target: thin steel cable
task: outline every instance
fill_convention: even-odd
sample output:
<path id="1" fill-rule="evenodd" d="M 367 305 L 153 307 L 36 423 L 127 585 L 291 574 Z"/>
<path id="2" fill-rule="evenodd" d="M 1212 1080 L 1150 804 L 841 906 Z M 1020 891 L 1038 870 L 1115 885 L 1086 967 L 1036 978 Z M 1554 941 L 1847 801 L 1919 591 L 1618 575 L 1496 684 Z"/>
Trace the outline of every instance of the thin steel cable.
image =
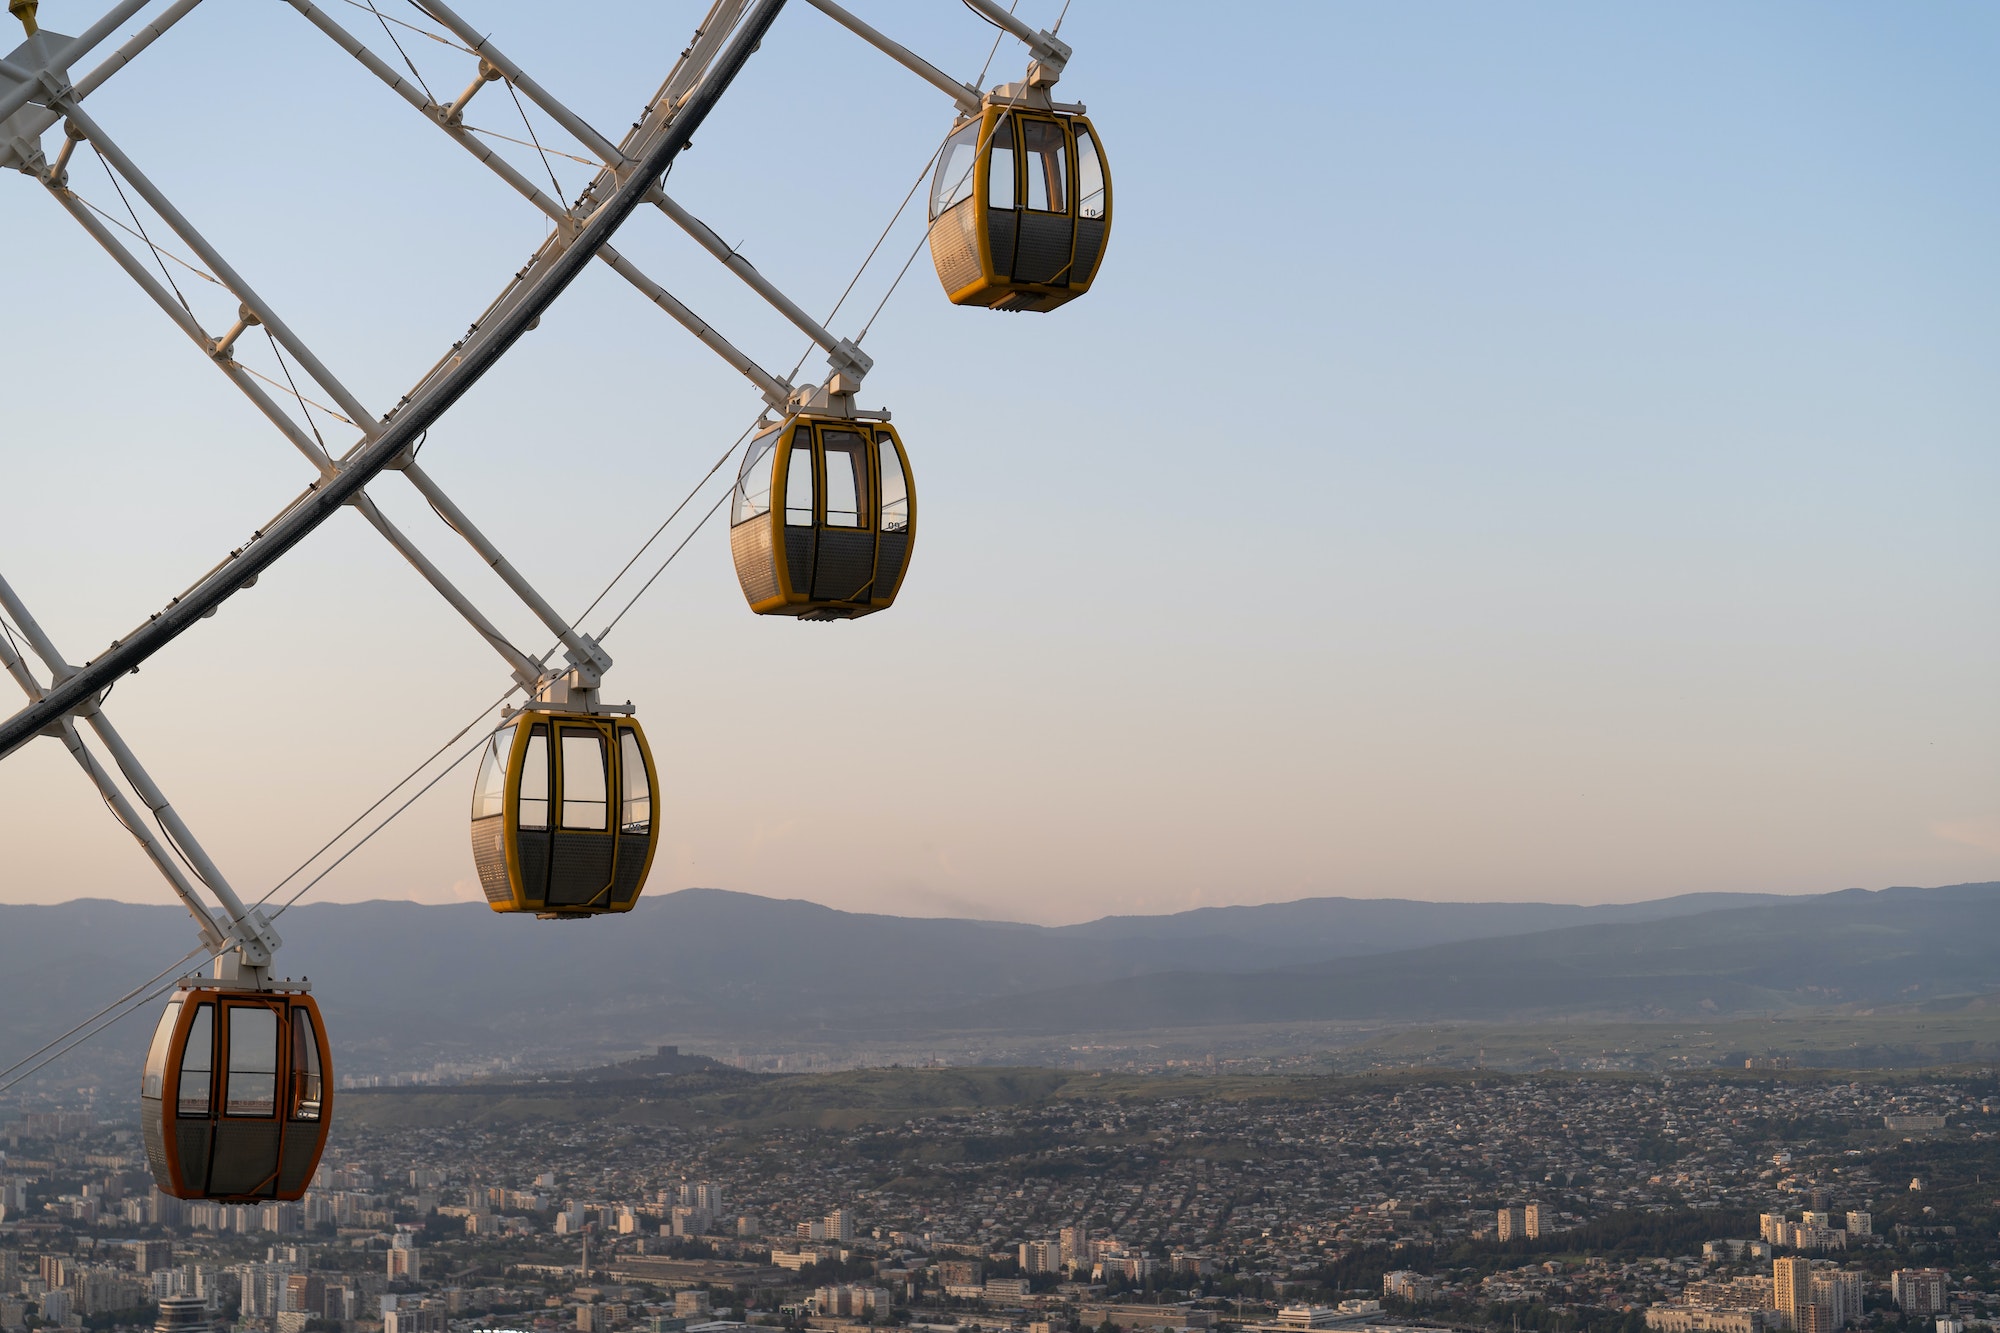
<path id="1" fill-rule="evenodd" d="M 267 326 L 264 331 L 293 396 L 298 400 L 307 423 L 323 455 L 331 457 L 331 453 L 310 411 L 305 405 L 306 400 L 297 387 L 282 351 Z"/>
<path id="2" fill-rule="evenodd" d="M 862 342 L 911 267 L 917 254 L 924 248 L 929 234 L 927 229 L 925 234 L 919 237 L 902 267 L 855 340 L 857 347 Z M 1004 114 L 995 121 L 993 129 L 982 138 L 965 171 L 954 187 L 953 193 L 970 178 L 984 154 L 994 135 L 1007 120 Z M 1008 113 L 1019 108 L 1022 94 L 1018 91 L 1007 101 L 1006 108 Z M 942 152 L 943 144 L 941 143 L 938 152 Z M 934 160 L 938 153 L 933 153 Z"/>
<path id="3" fill-rule="evenodd" d="M 492 703 L 486 706 L 466 724 L 309 856 L 261 897 L 254 906 L 261 907 L 354 829 L 433 763 L 470 730 L 521 688 L 517 683 L 508 689 Z M 297 894 L 286 905 L 296 901 Z"/>
<path id="4" fill-rule="evenodd" d="M 20 1079 L 10 1077 L 29 1063 L 92 1024 L 171 974 L 208 949 L 205 943 L 191 950 L 170 966 L 126 993 L 36 1050 L 0 1071 L 0 1079 L 9 1080 L 0 1084 L 0 1092 L 11 1086 Z"/>
<path id="5" fill-rule="evenodd" d="M 289 393 L 298 398 L 302 404 L 309 404 L 332 418 L 350 426 L 357 424 L 335 409 L 319 401 L 304 397 L 297 389 L 296 384 L 282 384 L 277 380 L 238 360 L 236 366 L 245 373 L 273 387 Z"/>
<path id="6" fill-rule="evenodd" d="M 171 989 L 178 982 L 157 983 L 179 972 L 187 963 L 206 952 L 212 961 L 233 946 L 215 950 L 202 943 L 158 973 L 12 1065 L 0 1070 L 0 1092 L 14 1086 Z M 269 919 L 276 919 L 459 766 L 486 741 L 483 735 L 477 744 L 462 753 L 321 872 L 298 889 Z M 255 905 L 259 908 L 348 832 L 352 830 L 482 720 L 492 710 L 489 706 L 354 820 L 297 869 L 264 894 Z M 31 1068 L 22 1068 L 46 1053 L 50 1053 Z M 513 692 L 511 688 L 494 706 Z"/>
<path id="7" fill-rule="evenodd" d="M 372 5 L 359 0 L 344 0 L 355 8 L 370 11 L 386 23 L 392 23 L 439 43 L 469 54 L 478 55 L 474 51 L 458 42 L 400 19 L 389 19 Z M 420 12 L 424 12 L 420 6 L 413 5 Z"/>
<path id="8" fill-rule="evenodd" d="M 566 197 L 562 187 L 557 179 L 547 153 L 542 147 L 511 79 L 503 80 L 532 141 L 532 146 L 536 149 L 551 180 L 556 199 L 562 202 Z"/>
<path id="9" fill-rule="evenodd" d="M 733 455 L 758 424 L 754 421 L 723 453 L 663 522 L 654 531 L 596 597 L 572 623 L 580 622 L 591 614 L 617 584 L 692 500 L 713 476 Z"/>
<path id="10" fill-rule="evenodd" d="M 667 568 L 730 496 L 726 491 L 694 526 L 682 541 L 617 614 L 596 636 L 600 641 L 608 635 L 639 600 L 664 573 Z"/>
<path id="11" fill-rule="evenodd" d="M 365 7 L 378 18 L 384 32 L 389 38 L 410 71 L 424 91 L 427 99 L 433 105 L 441 105 L 390 28 L 388 20 L 379 10 L 372 1 L 368 0 Z"/>
<path id="12" fill-rule="evenodd" d="M 546 156 L 556 156 L 597 169 L 602 169 L 604 164 L 594 159 L 584 157 L 554 149 L 549 149 L 536 143 L 512 137 L 494 130 L 461 123 L 459 128 L 474 133 L 501 140 L 522 146 L 539 148 Z"/>
<path id="13" fill-rule="evenodd" d="M 151 248 L 157 256 L 171 261 L 203 280 L 219 287 L 227 287 L 220 280 L 168 248 L 153 243 L 141 232 L 135 230 L 84 197 L 72 187 L 65 185 L 64 190 L 73 198 L 111 225 L 140 240 Z"/>
<path id="14" fill-rule="evenodd" d="M 96 145 L 91 143 L 92 152 L 97 158 L 132 219 L 140 237 L 152 252 L 163 276 L 191 319 L 195 318 L 187 300 L 174 281 L 169 270 L 161 260 L 161 249 L 151 241 L 116 176 Z"/>
<path id="15" fill-rule="evenodd" d="M 823 326 L 830 326 L 915 195 L 931 172 L 949 138 L 949 134 L 943 137 L 920 171 L 898 207 L 825 319 L 821 321 Z M 998 48 L 1006 34 L 1004 28 L 996 37 L 982 66 L 973 83 L 973 87 L 982 87 Z M 809 341 L 787 378 L 791 380 L 796 376 L 817 345 Z M 1008 9 L 1011 14 L 1019 0 L 1013 0 Z M 906 260 L 905 272 L 909 265 Z"/>

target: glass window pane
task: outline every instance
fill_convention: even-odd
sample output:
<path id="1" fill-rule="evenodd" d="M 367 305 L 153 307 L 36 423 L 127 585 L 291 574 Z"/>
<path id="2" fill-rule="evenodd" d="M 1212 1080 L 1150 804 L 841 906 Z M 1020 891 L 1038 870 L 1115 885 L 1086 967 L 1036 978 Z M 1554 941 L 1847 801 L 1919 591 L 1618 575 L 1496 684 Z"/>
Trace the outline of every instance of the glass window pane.
<path id="1" fill-rule="evenodd" d="M 980 125 L 977 120 L 950 136 L 940 156 L 931 194 L 930 217 L 933 221 L 950 208 L 972 195 Z"/>
<path id="2" fill-rule="evenodd" d="M 620 728 L 620 741 L 621 831 L 631 833 L 645 833 L 650 831 L 651 815 L 650 785 L 641 748 L 636 734 L 630 728 Z"/>
<path id="3" fill-rule="evenodd" d="M 1060 125 L 1053 121 L 1026 119 L 1021 122 L 1027 181 L 1027 208 L 1040 211 L 1065 212 L 1067 208 L 1065 136 Z"/>
<path id="4" fill-rule="evenodd" d="M 776 458 L 777 431 L 771 431 L 752 440 L 740 471 L 733 504 L 731 521 L 732 526 L 767 513 L 770 509 L 773 468 Z"/>
<path id="5" fill-rule="evenodd" d="M 856 528 L 869 526 L 865 516 L 869 507 L 866 486 L 868 467 L 865 437 L 855 430 L 830 429 L 822 432 L 826 481 L 826 523 L 833 527 Z"/>
<path id="6" fill-rule="evenodd" d="M 228 1012 L 228 1067 L 223 1109 L 226 1116 L 273 1116 L 275 1111 L 279 1027 L 277 1012 L 262 1005 L 230 1005 Z"/>
<path id="7" fill-rule="evenodd" d="M 811 526 L 813 522 L 815 492 L 810 427 L 800 426 L 794 431 L 786 463 L 786 524 L 794 526 Z"/>
<path id="8" fill-rule="evenodd" d="M 322 1074 L 316 1031 L 309 1012 L 302 1006 L 292 1007 L 291 1087 L 290 1092 L 291 1118 L 300 1121 L 316 1121 L 320 1118 L 322 1101 Z"/>
<path id="9" fill-rule="evenodd" d="M 506 769 L 514 738 L 517 724 L 511 724 L 495 732 L 484 749 L 476 782 L 471 815 L 474 820 L 503 814 Z"/>
<path id="10" fill-rule="evenodd" d="M 210 1112 L 210 1085 L 214 1006 L 208 1003 L 198 1005 L 192 1018 L 181 1061 L 177 1105 L 179 1114 L 202 1116 Z"/>
<path id="11" fill-rule="evenodd" d="M 1015 205 L 1014 133 L 1011 118 L 1003 118 L 998 124 L 991 143 L 988 194 L 988 207 L 1012 209 Z"/>
<path id="12" fill-rule="evenodd" d="M 163 1095 L 164 1076 L 174 1028 L 180 1016 L 183 1001 L 176 999 L 168 1004 L 156 1029 L 145 1063 L 142 1081 L 142 1097 L 159 1098 Z"/>
<path id="13" fill-rule="evenodd" d="M 880 461 L 881 492 L 882 496 L 881 532 L 907 531 L 909 516 L 909 501 L 907 481 L 895 442 L 887 432 L 878 432 L 876 438 Z"/>
<path id="14" fill-rule="evenodd" d="M 1086 218 L 1102 218 L 1105 214 L 1106 195 L 1102 163 L 1091 130 L 1079 125 L 1076 131 L 1077 161 L 1077 192 L 1079 199 L 1079 216 Z"/>
<path id="15" fill-rule="evenodd" d="M 525 747 L 519 782 L 518 801 L 518 823 L 522 830 L 546 830 L 550 825 L 550 757 L 547 725 L 535 725 Z"/>
<path id="16" fill-rule="evenodd" d="M 562 806 L 561 826 L 566 829 L 603 831 L 607 829 L 607 758 L 602 734 L 595 729 L 561 728 Z"/>

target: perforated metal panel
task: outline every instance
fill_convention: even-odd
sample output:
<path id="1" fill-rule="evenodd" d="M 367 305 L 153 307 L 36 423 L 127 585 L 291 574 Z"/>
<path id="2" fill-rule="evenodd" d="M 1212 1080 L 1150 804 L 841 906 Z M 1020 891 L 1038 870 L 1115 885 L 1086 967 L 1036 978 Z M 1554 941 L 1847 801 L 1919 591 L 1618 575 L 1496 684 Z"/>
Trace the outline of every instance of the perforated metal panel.
<path id="1" fill-rule="evenodd" d="M 976 203 L 968 198 L 946 212 L 931 224 L 929 235 L 931 254 L 941 282 L 947 294 L 955 293 L 979 281 L 983 275 L 978 249 Z"/>
<path id="2" fill-rule="evenodd" d="M 190 1192 L 197 1196 L 205 1189 L 208 1176 L 210 1153 L 210 1125 L 206 1118 L 174 1121 L 175 1146 L 185 1187 L 179 1197 L 188 1197 Z"/>
<path id="3" fill-rule="evenodd" d="M 987 224 L 989 244 L 990 273 L 999 280 L 1005 281 L 1013 274 L 1018 213 L 1010 209 L 987 209 Z"/>
<path id="4" fill-rule="evenodd" d="M 234 1120 L 225 1118 L 215 1123 L 214 1159 L 211 1167 L 208 1192 L 220 1195 L 270 1194 L 272 1181 L 278 1170 L 279 1128 L 275 1120 Z"/>
<path id="5" fill-rule="evenodd" d="M 171 1193 L 171 1184 L 166 1161 L 163 1120 L 164 1110 L 160 1099 L 142 1097 L 141 1104 L 142 1133 L 147 1164 L 156 1184 Z"/>
<path id="6" fill-rule="evenodd" d="M 489 904 L 504 907 L 512 904 L 513 896 L 507 873 L 504 844 L 505 821 L 503 816 L 496 815 L 471 822 L 471 839 L 476 869 L 484 895 Z"/>
<path id="7" fill-rule="evenodd" d="M 786 525 L 785 530 L 785 553 L 787 578 L 794 592 L 805 593 L 810 589 L 813 575 L 813 529 Z"/>
<path id="8" fill-rule="evenodd" d="M 874 534 L 867 532 L 825 530 L 818 533 L 818 548 L 811 593 L 815 599 L 842 601 L 865 600 L 873 580 L 874 554 Z"/>
<path id="9" fill-rule="evenodd" d="M 731 530 L 730 540 L 732 554 L 739 581 L 746 598 L 753 606 L 778 596 L 779 586 L 773 555 L 771 535 L 772 517 L 766 515 L 743 522 Z"/>
<path id="10" fill-rule="evenodd" d="M 1015 281 L 1043 283 L 1067 283 L 1070 260 L 1072 224 L 1067 215 L 1025 211 L 1020 214 L 1020 232 L 1012 270 Z"/>
<path id="11" fill-rule="evenodd" d="M 319 1127 L 317 1123 L 302 1122 L 287 1124 L 282 1145 L 278 1187 L 279 1194 L 297 1194 L 302 1192 L 308 1183 L 317 1155 Z"/>
<path id="12" fill-rule="evenodd" d="M 544 830 L 517 834 L 517 853 L 522 879 L 522 895 L 528 906 L 539 906 L 545 902 L 550 859 L 550 834 Z"/>
<path id="13" fill-rule="evenodd" d="M 582 906 L 599 895 L 611 880 L 614 841 L 609 835 L 564 833 L 558 832 L 555 837 L 547 900 L 550 908 Z"/>
<path id="14" fill-rule="evenodd" d="M 908 554 L 909 544 L 907 532 L 883 533 L 879 539 L 876 580 L 873 595 L 876 600 L 892 600 L 900 584 Z"/>
<path id="15" fill-rule="evenodd" d="M 633 902 L 643 884 L 642 875 L 645 868 L 649 839 L 648 835 L 620 833 L 618 837 L 616 876 L 611 897 L 613 904 L 621 906 Z"/>
<path id="16" fill-rule="evenodd" d="M 1070 281 L 1075 285 L 1084 285 L 1091 281 L 1102 250 L 1107 222 L 1101 219 L 1086 218 L 1077 221 L 1075 262 Z"/>

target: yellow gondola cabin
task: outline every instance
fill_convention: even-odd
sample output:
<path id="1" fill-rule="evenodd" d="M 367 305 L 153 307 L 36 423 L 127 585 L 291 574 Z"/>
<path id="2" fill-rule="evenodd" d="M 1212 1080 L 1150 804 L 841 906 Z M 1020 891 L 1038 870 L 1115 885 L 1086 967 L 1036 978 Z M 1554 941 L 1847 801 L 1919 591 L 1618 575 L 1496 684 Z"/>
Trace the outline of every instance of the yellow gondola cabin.
<path id="1" fill-rule="evenodd" d="M 940 155 L 931 190 L 929 246 L 940 281 L 952 303 L 1019 311 L 1048 311 L 1087 292 L 1101 262 L 1111 223 L 1111 182 L 1095 129 L 1085 116 L 1055 107 L 989 105 L 975 118 L 962 118 Z"/>
<path id="2" fill-rule="evenodd" d="M 577 917 L 632 910 L 643 887 L 659 838 L 654 814 L 655 768 L 639 723 L 627 715 L 566 711 L 530 704 L 488 739 L 476 780 L 471 815 L 471 835 L 476 867 L 488 905 L 496 912 L 530 912 L 549 917 Z"/>
<path id="3" fill-rule="evenodd" d="M 891 606 L 908 565 L 915 534 L 915 501 L 907 457 L 896 433 L 886 422 L 798 413 L 750 440 L 731 500 L 731 548 L 740 584 L 752 610 L 761 615 L 785 615 L 812 620 L 851 619 Z"/>

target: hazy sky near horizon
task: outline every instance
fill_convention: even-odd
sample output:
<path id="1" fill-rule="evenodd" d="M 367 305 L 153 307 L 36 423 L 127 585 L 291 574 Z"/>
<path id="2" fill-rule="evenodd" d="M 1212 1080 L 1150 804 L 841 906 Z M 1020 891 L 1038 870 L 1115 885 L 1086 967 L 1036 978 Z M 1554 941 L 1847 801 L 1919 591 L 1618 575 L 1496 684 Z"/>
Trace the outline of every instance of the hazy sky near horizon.
<path id="1" fill-rule="evenodd" d="M 1798 892 L 2000 878 L 2000 256 L 1999 11 L 1984 5 L 1206 5 L 1073 0 L 1063 95 L 1088 103 L 1112 164 L 1116 230 L 1090 297 L 1045 317 L 950 308 L 921 253 L 870 333 L 867 403 L 889 405 L 913 455 L 920 512 L 916 558 L 895 610 L 851 625 L 751 617 L 712 521 L 610 637 L 610 694 L 637 703 L 662 769 L 664 835 L 650 890 L 710 885 L 864 910 L 1057 921 L 1324 894 L 1608 902 L 1711 889 Z M 384 409 L 456 338 L 545 235 L 534 211 L 283 5 L 210 0 L 90 101 L 91 111 L 365 401 Z M 243 539 L 309 479 L 305 464 L 29 178 L 7 173 L 0 567 L 74 660 L 95 654 Z M 261 894 L 506 687 L 501 663 L 358 517 L 343 515 L 114 693 L 108 710 L 239 888 Z M 581 607 L 756 414 L 750 386 L 599 265 L 429 438 L 423 462 L 560 608 Z M 949 123 L 942 97 L 796 0 L 672 176 L 672 191 L 810 310 L 830 308 Z M 656 86 L 705 5 L 460 0 L 459 10 L 614 138 Z M 39 739 L 0 765 L 0 902 L 169 896 L 58 744 Z M 464 766 L 313 892 L 324 899 L 474 897 Z M 637 215 L 617 244 L 767 368 L 788 369 L 803 340 L 660 216 Z M 965 79 L 980 69 L 993 31 L 949 0 L 854 0 L 851 7 Z M 370 491 L 525 646 L 545 637 L 398 477 Z M 834 324 L 856 334 L 923 230 L 917 199 Z M 396 30 L 440 97 L 471 77 L 465 54 Z M 71 179 L 92 205 L 125 219 L 101 165 L 79 150 Z M 488 86 L 467 121 L 527 138 L 503 87 Z M 80 31 L 103 1 L 43 0 L 44 26 Z M 397 62 L 366 9 L 328 3 L 333 17 Z M 230 307 L 196 276 L 173 274 L 212 329 Z M 1019 74 L 1022 48 L 1005 42 L 987 82 Z M 283 378 L 253 337 L 245 363 Z M 1020 0 L 1042 26 L 1060 5 Z"/>

